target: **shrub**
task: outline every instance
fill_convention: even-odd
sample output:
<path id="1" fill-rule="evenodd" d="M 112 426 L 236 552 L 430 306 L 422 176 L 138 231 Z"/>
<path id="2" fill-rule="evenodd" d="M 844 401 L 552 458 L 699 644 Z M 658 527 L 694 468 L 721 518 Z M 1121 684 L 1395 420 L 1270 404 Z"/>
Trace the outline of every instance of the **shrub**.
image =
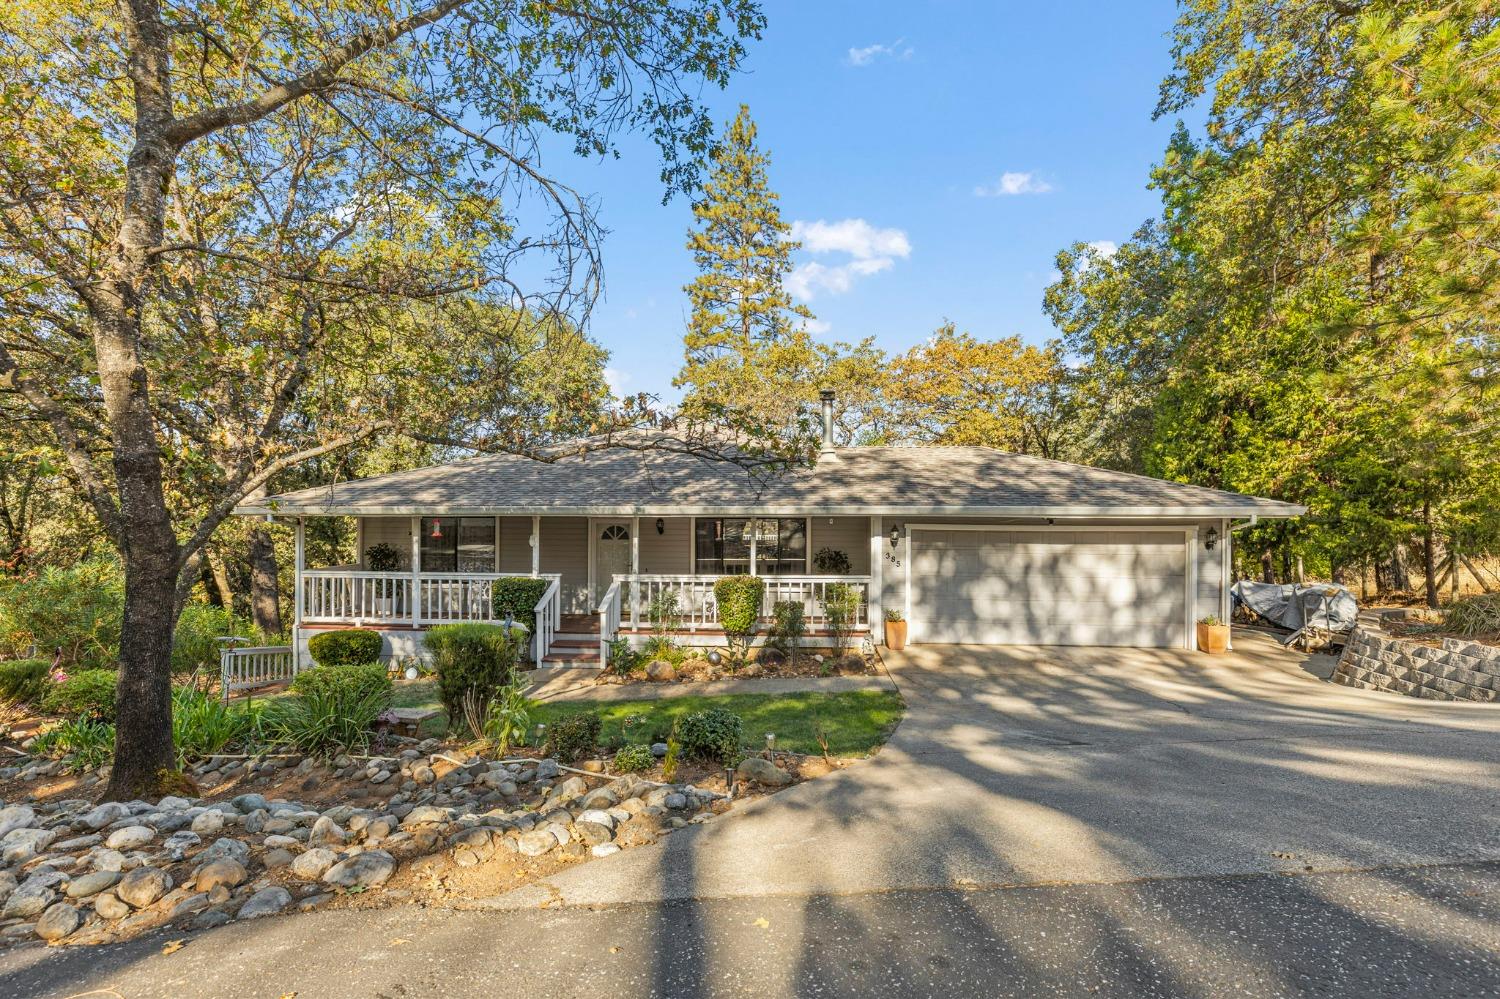
<path id="1" fill-rule="evenodd" d="M 339 666 L 321 666 L 299 672 L 292 681 L 291 692 L 302 695 L 317 694 L 335 694 L 345 697 L 362 697 L 368 692 L 382 692 L 388 697 L 392 689 L 392 683 L 385 667 L 377 663 L 367 663 L 359 665 Z"/>
<path id="2" fill-rule="evenodd" d="M 843 583 L 834 583 L 824 587 L 823 608 L 829 628 L 833 633 L 836 653 L 842 654 L 849 647 L 858 619 L 858 614 L 863 602 L 859 586 Z"/>
<path id="3" fill-rule="evenodd" d="M 605 667 L 608 672 L 622 676 L 626 676 L 643 668 L 647 660 L 643 654 L 632 647 L 628 639 L 620 637 L 607 642 Z"/>
<path id="4" fill-rule="evenodd" d="M 329 755 L 342 750 L 361 750 L 368 746 L 374 721 L 390 704 L 392 687 L 382 667 L 367 664 L 363 666 L 338 668 L 322 667 L 297 676 L 302 689 L 294 689 L 293 696 L 268 702 L 251 726 L 261 742 L 291 746 L 302 752 L 317 755 Z M 323 674 L 315 680 L 305 682 L 302 677 Z"/>
<path id="5" fill-rule="evenodd" d="M 115 739 L 115 726 L 86 716 L 61 723 L 37 736 L 31 748 L 35 754 L 55 759 L 68 759 L 67 770 L 80 772 L 100 766 L 111 758 Z"/>
<path id="6" fill-rule="evenodd" d="M 681 751 L 681 744 L 675 736 L 671 736 L 666 740 L 667 750 L 662 760 L 662 777 L 667 784 L 674 783 L 679 764 L 679 758 Z"/>
<path id="7" fill-rule="evenodd" d="M 379 632 L 357 628 L 323 632 L 312 637 L 308 643 L 309 653 L 319 666 L 331 667 L 361 665 L 377 662 L 383 647 L 383 639 Z"/>
<path id="8" fill-rule="evenodd" d="M 525 697 L 523 684 L 516 682 L 499 689 L 490 702 L 483 723 L 483 736 L 494 744 L 501 755 L 507 754 L 512 746 L 524 746 L 535 702 Z"/>
<path id="9" fill-rule="evenodd" d="M 251 730 L 253 717 L 249 710 L 241 707 L 232 707 L 192 686 L 181 686 L 173 691 L 173 737 L 181 767 L 186 761 L 211 755 L 244 738 Z"/>
<path id="10" fill-rule="evenodd" d="M 65 679 L 53 683 L 43 698 L 41 707 L 47 712 L 74 717 L 86 717 L 96 721 L 112 722 L 116 714 L 116 694 L 117 672 L 105 669 L 89 669 L 67 675 Z"/>
<path id="11" fill-rule="evenodd" d="M 508 613 L 512 620 L 532 624 L 536 605 L 542 598 L 550 584 L 548 579 L 521 576 L 498 578 L 492 584 L 492 602 L 495 615 L 503 619 Z"/>
<path id="12" fill-rule="evenodd" d="M 830 548 L 822 548 L 813 555 L 813 567 L 819 574 L 840 575 L 849 575 L 852 570 L 852 564 L 847 554 L 842 551 Z"/>
<path id="13" fill-rule="evenodd" d="M 365 563 L 368 570 L 374 572 L 394 572 L 400 570 L 401 560 L 400 553 L 391 545 L 384 543 L 378 543 L 368 547 L 365 551 Z"/>
<path id="14" fill-rule="evenodd" d="M 798 600 L 776 601 L 773 607 L 773 621 L 770 634 L 770 642 L 771 646 L 790 658 L 795 665 L 799 648 L 807 630 L 804 604 Z"/>
<path id="15" fill-rule="evenodd" d="M 39 701 L 49 689 L 50 662 L 43 659 L 23 659 L 0 662 L 0 702 L 20 702 L 33 703 Z"/>
<path id="16" fill-rule="evenodd" d="M 1500 594 L 1486 594 L 1473 596 L 1454 603 L 1445 611 L 1445 624 L 1451 630 L 1461 635 L 1470 636 L 1500 632 Z"/>
<path id="17" fill-rule="evenodd" d="M 745 575 L 720 577 L 714 584 L 714 596 L 717 604 L 719 621 L 725 632 L 732 656 L 739 663 L 743 663 L 750 638 L 754 633 L 764 595 L 765 582 L 757 577 Z"/>
<path id="18" fill-rule="evenodd" d="M 624 746 L 618 750 L 614 758 L 612 766 L 613 771 L 617 773 L 638 773 L 650 770 L 655 764 L 655 759 L 649 746 L 636 744 Z"/>
<path id="19" fill-rule="evenodd" d="M 123 578 L 113 561 L 95 560 L 62 567 L 47 567 L 32 575 L 0 581 L 0 648 L 14 655 L 28 655 L 34 646 L 37 656 L 49 659 L 60 648 L 64 664 L 86 668 L 106 667 L 117 659 L 124 604 Z"/>
<path id="20" fill-rule="evenodd" d="M 231 634 L 233 625 L 230 614 L 222 608 L 206 604 L 189 604 L 182 609 L 174 634 L 171 661 L 173 674 L 187 674 L 199 669 L 213 670 L 217 668 L 221 647 L 216 638 Z"/>
<path id="21" fill-rule="evenodd" d="M 681 718 L 677 725 L 676 738 L 681 744 L 682 752 L 692 758 L 716 762 L 731 767 L 741 758 L 742 722 L 739 716 L 723 708 L 714 707 L 704 711 L 691 713 Z"/>
<path id="22" fill-rule="evenodd" d="M 549 726 L 545 749 L 546 755 L 567 763 L 573 762 L 592 752 L 598 743 L 601 729 L 601 721 L 598 715 L 592 712 L 575 713 L 557 719 Z"/>
<path id="23" fill-rule="evenodd" d="M 425 642 L 438 678 L 441 698 L 451 724 L 463 716 L 465 696 L 469 695 L 477 717 L 482 718 L 487 712 L 489 702 L 499 688 L 509 685 L 513 680 L 524 632 L 516 628 L 509 636 L 502 625 L 463 623 L 432 628 L 426 633 Z"/>
<path id="24" fill-rule="evenodd" d="M 669 636 L 680 628 L 681 622 L 677 591 L 673 589 L 660 589 L 651 600 L 647 611 L 648 621 L 652 624 L 654 638 L 670 641 Z"/>

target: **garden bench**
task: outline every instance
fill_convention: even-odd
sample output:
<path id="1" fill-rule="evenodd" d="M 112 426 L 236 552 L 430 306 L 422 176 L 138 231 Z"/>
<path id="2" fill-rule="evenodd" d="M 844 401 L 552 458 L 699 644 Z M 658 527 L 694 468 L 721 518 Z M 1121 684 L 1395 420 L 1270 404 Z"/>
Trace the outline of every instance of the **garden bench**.
<path id="1" fill-rule="evenodd" d="M 398 734 L 416 738 L 421 724 L 427 720 L 439 716 L 443 710 L 439 708 L 393 708 L 386 713 L 392 717 L 391 726 Z"/>

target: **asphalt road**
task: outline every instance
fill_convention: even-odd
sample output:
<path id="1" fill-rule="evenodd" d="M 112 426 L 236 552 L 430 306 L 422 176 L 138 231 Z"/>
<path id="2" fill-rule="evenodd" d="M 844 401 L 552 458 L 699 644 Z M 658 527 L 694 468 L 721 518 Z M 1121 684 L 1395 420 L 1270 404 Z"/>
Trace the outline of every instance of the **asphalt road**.
<path id="1" fill-rule="evenodd" d="M 199 935 L 168 956 L 161 936 L 105 948 L 24 949 L 0 955 L 0 996 L 75 996 L 105 987 L 128 999 L 147 996 L 720 995 L 1500 996 L 1500 706 L 1432 703 L 1338 687 L 1313 678 L 1327 668 L 1248 634 L 1230 658 L 1132 650 L 917 650 L 892 662 L 910 712 L 876 759 L 785 791 L 654 845 L 566 870 L 544 884 L 485 901 L 484 911 L 324 912 L 231 925 Z"/>

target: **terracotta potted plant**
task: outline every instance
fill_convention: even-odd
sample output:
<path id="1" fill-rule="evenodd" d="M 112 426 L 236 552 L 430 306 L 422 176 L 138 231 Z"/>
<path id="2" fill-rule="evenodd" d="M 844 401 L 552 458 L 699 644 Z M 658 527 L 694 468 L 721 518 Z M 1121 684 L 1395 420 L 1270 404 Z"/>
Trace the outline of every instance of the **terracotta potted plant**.
<path id="1" fill-rule="evenodd" d="M 892 651 L 900 651 L 904 649 L 907 639 L 907 623 L 900 611 L 893 609 L 886 611 L 884 624 L 885 636 L 885 643 Z"/>
<path id="2" fill-rule="evenodd" d="M 1230 626 L 1213 615 L 1209 615 L 1200 620 L 1196 625 L 1197 635 L 1197 646 L 1200 651 L 1210 654 L 1220 654 L 1227 651 L 1230 637 Z"/>

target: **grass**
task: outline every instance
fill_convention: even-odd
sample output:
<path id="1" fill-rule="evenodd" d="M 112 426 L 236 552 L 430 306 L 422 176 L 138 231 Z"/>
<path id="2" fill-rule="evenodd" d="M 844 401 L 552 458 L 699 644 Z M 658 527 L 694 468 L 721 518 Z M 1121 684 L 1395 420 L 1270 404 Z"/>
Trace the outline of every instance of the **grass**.
<path id="1" fill-rule="evenodd" d="M 884 742 L 901 718 L 905 707 L 898 694 L 887 691 L 855 691 L 838 693 L 752 694 L 676 697 L 645 701 L 542 703 L 532 718 L 549 725 L 557 718 L 588 711 L 595 711 L 602 721 L 601 746 L 609 748 L 663 739 L 679 716 L 713 707 L 725 708 L 743 718 L 746 749 L 762 748 L 766 732 L 775 732 L 777 749 L 813 754 L 822 752 L 814 733 L 820 720 L 827 734 L 830 754 L 841 756 L 866 756 Z"/>

